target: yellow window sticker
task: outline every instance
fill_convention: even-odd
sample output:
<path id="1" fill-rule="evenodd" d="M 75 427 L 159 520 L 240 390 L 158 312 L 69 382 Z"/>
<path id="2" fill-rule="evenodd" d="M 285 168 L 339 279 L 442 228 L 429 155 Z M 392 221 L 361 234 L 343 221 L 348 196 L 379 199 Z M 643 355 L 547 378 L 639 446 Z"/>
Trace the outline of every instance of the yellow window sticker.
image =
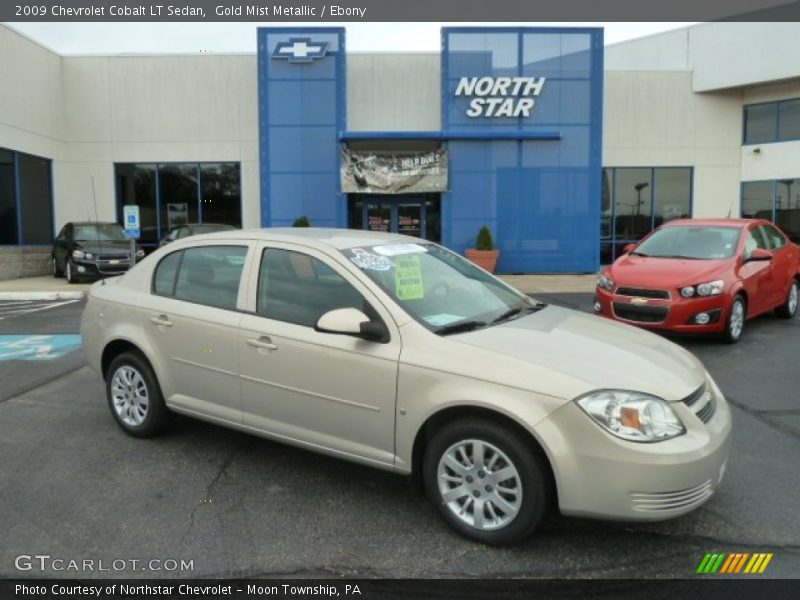
<path id="1" fill-rule="evenodd" d="M 395 257 L 395 289 L 396 297 L 400 300 L 411 300 L 422 299 L 424 296 L 424 291 L 420 259 L 418 255 L 404 255 Z"/>

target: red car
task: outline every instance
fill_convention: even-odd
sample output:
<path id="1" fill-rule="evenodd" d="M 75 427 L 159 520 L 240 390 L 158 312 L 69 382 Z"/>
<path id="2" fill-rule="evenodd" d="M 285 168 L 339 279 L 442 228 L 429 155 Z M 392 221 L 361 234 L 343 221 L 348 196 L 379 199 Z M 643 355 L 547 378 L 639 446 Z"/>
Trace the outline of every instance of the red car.
<path id="1" fill-rule="evenodd" d="M 768 221 L 755 219 L 692 219 L 672 221 L 656 229 L 636 245 L 626 246 L 626 253 L 599 273 L 594 304 L 595 312 L 609 318 L 643 327 L 680 333 L 717 333 L 731 344 L 740 340 L 746 320 L 774 309 L 780 317 L 791 318 L 797 313 L 800 290 L 800 247 L 791 242 L 782 231 Z"/>

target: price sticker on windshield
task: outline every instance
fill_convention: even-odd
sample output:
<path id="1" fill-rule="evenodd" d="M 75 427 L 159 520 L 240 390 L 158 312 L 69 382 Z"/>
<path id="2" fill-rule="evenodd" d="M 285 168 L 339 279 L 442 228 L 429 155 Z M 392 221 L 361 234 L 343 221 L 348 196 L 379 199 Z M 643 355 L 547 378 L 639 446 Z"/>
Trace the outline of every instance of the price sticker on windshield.
<path id="1" fill-rule="evenodd" d="M 397 300 L 411 300 L 422 299 L 424 296 L 424 291 L 420 261 L 419 255 L 404 255 L 395 257 L 395 289 Z"/>

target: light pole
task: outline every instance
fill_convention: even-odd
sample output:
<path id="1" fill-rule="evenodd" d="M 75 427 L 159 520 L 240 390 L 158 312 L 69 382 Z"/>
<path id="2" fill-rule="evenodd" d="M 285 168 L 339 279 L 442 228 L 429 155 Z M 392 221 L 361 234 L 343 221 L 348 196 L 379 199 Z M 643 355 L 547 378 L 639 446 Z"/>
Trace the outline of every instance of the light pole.
<path id="1" fill-rule="evenodd" d="M 637 191 L 636 216 L 640 216 L 641 204 L 642 206 L 641 194 L 642 190 L 649 186 L 649 182 L 641 182 L 634 185 L 634 189 Z"/>

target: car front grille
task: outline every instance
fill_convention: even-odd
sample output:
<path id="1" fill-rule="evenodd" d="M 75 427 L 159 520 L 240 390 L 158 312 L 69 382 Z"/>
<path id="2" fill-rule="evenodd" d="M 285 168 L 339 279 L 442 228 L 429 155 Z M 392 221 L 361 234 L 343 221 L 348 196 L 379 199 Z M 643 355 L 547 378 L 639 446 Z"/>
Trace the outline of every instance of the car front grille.
<path id="1" fill-rule="evenodd" d="M 670 308 L 663 306 L 641 306 L 625 303 L 613 302 L 613 309 L 616 316 L 622 319 L 636 322 L 653 323 L 662 323 L 666 318 Z"/>
<path id="2" fill-rule="evenodd" d="M 693 409 L 694 414 L 704 423 L 708 423 L 716 412 L 716 399 L 713 393 L 708 390 L 704 383 L 700 388 L 680 402 Z"/>
<path id="3" fill-rule="evenodd" d="M 98 255 L 96 262 L 98 272 L 102 274 L 119 274 L 128 271 L 130 268 L 130 258 L 128 254 L 122 255 Z"/>
<path id="4" fill-rule="evenodd" d="M 699 506 L 714 494 L 713 481 L 709 479 L 701 484 L 687 489 L 668 492 L 649 493 L 641 492 L 631 492 L 630 496 L 633 509 L 640 512 L 661 512 L 682 509 L 689 509 Z"/>
<path id="5" fill-rule="evenodd" d="M 663 299 L 670 300 L 670 295 L 669 291 L 663 290 L 656 290 L 627 287 L 619 287 L 616 292 L 619 295 L 633 297 L 641 297 L 655 299 Z"/>

